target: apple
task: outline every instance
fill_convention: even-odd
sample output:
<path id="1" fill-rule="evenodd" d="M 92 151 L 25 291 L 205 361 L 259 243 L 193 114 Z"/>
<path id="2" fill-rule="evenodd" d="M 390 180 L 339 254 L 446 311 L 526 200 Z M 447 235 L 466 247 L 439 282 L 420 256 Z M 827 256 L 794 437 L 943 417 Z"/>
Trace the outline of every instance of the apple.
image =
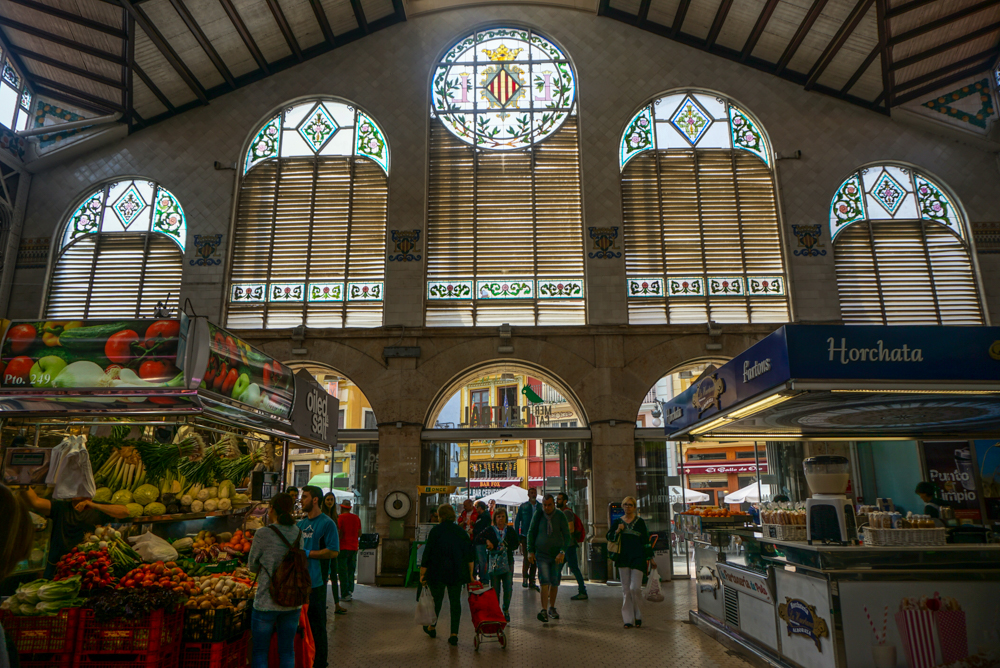
<path id="1" fill-rule="evenodd" d="M 39 359 L 30 369 L 30 376 L 31 384 L 35 387 L 51 387 L 52 380 L 67 366 L 67 362 L 59 356 L 47 356 Z"/>
<path id="2" fill-rule="evenodd" d="M 238 376 L 233 387 L 231 395 L 234 398 L 238 398 L 247 390 L 250 385 L 250 377 L 246 372 Z"/>

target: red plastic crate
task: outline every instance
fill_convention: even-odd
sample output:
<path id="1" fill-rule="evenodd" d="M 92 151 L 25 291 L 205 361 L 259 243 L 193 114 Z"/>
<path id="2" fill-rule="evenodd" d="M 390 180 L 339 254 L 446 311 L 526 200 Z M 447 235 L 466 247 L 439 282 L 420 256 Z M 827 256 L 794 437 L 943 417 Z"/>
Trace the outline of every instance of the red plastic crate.
<path id="1" fill-rule="evenodd" d="M 21 668 L 72 668 L 74 665 L 75 655 L 70 653 L 18 653 L 19 661 Z"/>
<path id="2" fill-rule="evenodd" d="M 181 668 L 243 668 L 249 665 L 248 658 L 248 649 L 250 638 L 250 632 L 244 632 L 241 636 L 230 641 L 207 643 L 185 643 L 181 663 Z"/>
<path id="3" fill-rule="evenodd" d="M 13 615 L 5 611 L 0 611 L 0 622 L 7 637 L 11 638 L 20 653 L 29 654 L 53 654 L 74 653 L 81 609 L 77 608 L 68 608 L 60 611 L 57 615 L 47 616 L 23 616 Z"/>
<path id="4" fill-rule="evenodd" d="M 179 668 L 181 652 L 180 644 L 179 643 L 163 648 L 156 653 L 142 653 L 86 654 L 78 656 L 72 668 Z"/>
<path id="5" fill-rule="evenodd" d="M 179 653 L 182 635 L 183 619 L 183 609 L 179 608 L 175 611 L 169 612 L 158 610 L 145 617 L 134 619 L 118 619 L 108 622 L 99 622 L 95 619 L 93 610 L 85 609 L 81 610 L 79 630 L 77 635 L 76 650 L 78 654 L 138 654 Z"/>

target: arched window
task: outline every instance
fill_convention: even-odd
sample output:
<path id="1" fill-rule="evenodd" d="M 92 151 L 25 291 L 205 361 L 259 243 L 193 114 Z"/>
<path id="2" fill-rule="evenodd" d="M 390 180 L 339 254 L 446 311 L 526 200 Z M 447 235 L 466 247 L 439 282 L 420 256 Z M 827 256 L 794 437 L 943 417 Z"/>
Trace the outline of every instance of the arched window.
<path id="1" fill-rule="evenodd" d="M 45 317 L 53 319 L 83 319 L 152 317 L 158 301 L 177 303 L 182 279 L 183 255 L 187 232 L 185 216 L 180 203 L 172 193 L 154 181 L 136 177 L 107 183 L 83 198 L 62 227 L 46 302 Z"/>
<path id="2" fill-rule="evenodd" d="M 228 299 L 227 325 L 236 328 L 287 328 L 304 324 L 310 327 L 374 327 L 382 325 L 389 149 L 382 127 L 352 103 L 327 97 L 294 102 L 263 123 L 254 133 L 244 155 L 233 242 Z"/>
<path id="3" fill-rule="evenodd" d="M 529 29 L 496 26 L 465 36 L 440 57 L 431 81 L 430 139 L 426 275 L 427 281 L 426 324 L 430 326 L 512 324 L 535 325 L 585 324 L 581 177 L 576 105 L 576 72 L 564 51 L 553 42 Z"/>
<path id="4" fill-rule="evenodd" d="M 784 322 L 789 319 L 788 293 L 777 210 L 771 148 L 758 120 L 731 100 L 713 92 L 685 91 L 669 93 L 642 107 L 627 124 L 619 142 L 629 318 L 630 324 L 697 323 L 709 321 L 736 323 Z"/>
<path id="5" fill-rule="evenodd" d="M 908 165 L 895 163 L 866 165 L 849 176 L 838 188 L 831 202 L 830 215 L 830 233 L 833 240 L 842 319 L 847 324 L 941 324 L 984 324 L 983 309 L 970 251 L 967 221 L 958 199 L 940 182 Z"/>

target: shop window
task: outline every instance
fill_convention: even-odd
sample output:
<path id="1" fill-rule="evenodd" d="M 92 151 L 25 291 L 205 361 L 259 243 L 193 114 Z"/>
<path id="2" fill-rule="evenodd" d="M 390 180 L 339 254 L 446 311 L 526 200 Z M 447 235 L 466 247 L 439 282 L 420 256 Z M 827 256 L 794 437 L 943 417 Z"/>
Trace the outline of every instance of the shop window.
<path id="1" fill-rule="evenodd" d="M 627 298 L 630 324 L 787 322 L 789 315 L 788 289 L 781 245 L 771 147 L 760 123 L 748 111 L 716 92 L 682 91 L 661 96 L 639 110 L 627 124 L 621 137 L 619 157 L 623 203 Z M 604 253 L 615 253 L 618 239 L 610 238 Z"/>
<path id="2" fill-rule="evenodd" d="M 726 453 L 700 453 L 692 452 L 687 455 L 688 461 L 718 460 L 725 460 L 727 457 Z"/>
<path id="3" fill-rule="evenodd" d="M 61 230 L 57 254 L 52 271 L 45 308 L 46 317 L 52 319 L 153 318 L 158 303 L 175 306 L 180 292 L 186 234 L 186 219 L 180 203 L 172 193 L 156 182 L 140 178 L 131 178 L 107 183 L 82 198 Z"/>
<path id="4" fill-rule="evenodd" d="M 364 413 L 364 429 L 369 430 L 377 430 L 378 428 L 377 421 L 373 412 L 367 409 Z"/>
<path id="5" fill-rule="evenodd" d="M 896 163 L 866 165 L 849 176 L 838 188 L 831 202 L 829 224 L 834 250 L 841 316 L 845 324 L 906 325 L 984 325 L 984 309 L 972 257 L 972 247 L 966 218 L 957 197 L 943 184 L 912 166 Z"/>
<path id="6" fill-rule="evenodd" d="M 246 328 L 333 327 L 374 327 L 382 325 L 389 160 L 388 142 L 379 124 L 352 103 L 330 98 L 301 101 L 279 112 L 256 130 L 243 158 L 227 298 L 227 322 L 229 327 Z"/>
<path id="7" fill-rule="evenodd" d="M 431 326 L 520 324 L 525 325 L 568 325 L 585 324 L 582 196 L 575 70 L 566 53 L 549 39 L 529 29 L 497 27 L 466 35 L 445 53 L 435 67 L 431 85 L 426 277 L 426 325 Z"/>
<path id="8" fill-rule="evenodd" d="M 301 491 L 302 487 L 307 485 L 310 478 L 310 467 L 307 465 L 295 465 L 293 472 L 293 486 L 297 487 Z"/>
<path id="9" fill-rule="evenodd" d="M 736 453 L 736 459 L 755 459 L 756 454 L 752 451 L 742 451 Z M 763 458 L 764 453 L 760 453 L 761 457 Z"/>
<path id="10" fill-rule="evenodd" d="M 345 409 L 340 409 L 338 416 L 338 429 L 345 429 Z"/>

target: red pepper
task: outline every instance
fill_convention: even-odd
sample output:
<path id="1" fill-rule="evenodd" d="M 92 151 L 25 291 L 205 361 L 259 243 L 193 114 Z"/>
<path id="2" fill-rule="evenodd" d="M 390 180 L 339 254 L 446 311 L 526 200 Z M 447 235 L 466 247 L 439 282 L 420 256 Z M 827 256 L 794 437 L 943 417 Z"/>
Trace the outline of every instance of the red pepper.
<path id="1" fill-rule="evenodd" d="M 229 395 L 239 377 L 238 369 L 232 367 L 226 377 L 221 389 L 222 394 Z"/>
<path id="2" fill-rule="evenodd" d="M 216 375 L 212 384 L 212 390 L 217 392 L 221 390 L 223 383 L 228 372 L 229 371 L 227 365 L 223 362 L 221 366 L 220 370 L 217 376 Z"/>

